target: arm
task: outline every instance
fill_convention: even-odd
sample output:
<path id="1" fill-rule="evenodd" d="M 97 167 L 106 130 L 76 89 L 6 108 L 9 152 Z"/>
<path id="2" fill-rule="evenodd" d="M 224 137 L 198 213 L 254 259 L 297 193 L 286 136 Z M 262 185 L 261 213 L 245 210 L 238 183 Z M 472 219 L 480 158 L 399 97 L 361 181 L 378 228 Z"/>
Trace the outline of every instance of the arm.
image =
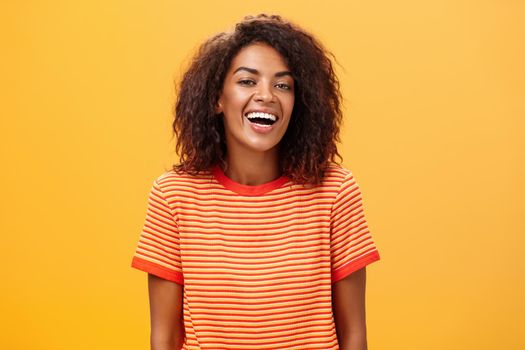
<path id="1" fill-rule="evenodd" d="M 332 287 L 332 300 L 336 329 L 339 345 L 341 350 L 367 350 L 366 328 L 365 301 L 366 267 L 364 267 L 347 276 L 343 279 L 334 283 Z"/>
<path id="2" fill-rule="evenodd" d="M 183 308 L 183 286 L 179 284 L 161 278 L 148 273 L 148 283 L 150 307 L 151 327 L 151 337 L 150 335 L 151 350 L 177 350 L 181 348 L 184 341 Z"/>

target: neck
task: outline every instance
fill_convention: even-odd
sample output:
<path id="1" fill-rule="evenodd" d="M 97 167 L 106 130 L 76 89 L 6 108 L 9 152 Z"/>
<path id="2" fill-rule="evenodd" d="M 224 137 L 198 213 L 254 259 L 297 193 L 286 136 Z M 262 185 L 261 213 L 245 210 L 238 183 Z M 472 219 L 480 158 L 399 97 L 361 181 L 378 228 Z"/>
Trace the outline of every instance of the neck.
<path id="1" fill-rule="evenodd" d="M 257 186 L 279 178 L 281 174 L 279 167 L 278 153 L 276 148 L 271 152 L 267 152 L 254 154 L 250 152 L 243 154 L 243 151 L 231 152 L 229 148 L 226 156 L 226 167 L 224 170 L 225 175 L 235 182 L 245 185 Z"/>

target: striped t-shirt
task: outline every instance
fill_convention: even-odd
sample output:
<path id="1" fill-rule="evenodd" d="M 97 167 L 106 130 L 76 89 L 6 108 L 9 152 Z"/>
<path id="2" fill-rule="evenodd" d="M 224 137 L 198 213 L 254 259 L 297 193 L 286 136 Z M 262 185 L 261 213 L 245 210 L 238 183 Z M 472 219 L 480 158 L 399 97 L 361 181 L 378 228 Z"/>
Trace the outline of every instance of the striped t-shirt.
<path id="1" fill-rule="evenodd" d="M 364 216 L 361 192 L 351 172 L 339 166 L 331 165 L 326 171 L 322 184 L 315 186 L 297 185 L 285 176 L 258 186 L 241 185 L 228 178 L 218 166 L 207 172 L 195 176 L 168 171 L 154 181 L 149 197 L 146 218 L 132 262 L 133 267 L 180 284 L 184 285 L 183 310 L 185 333 L 184 349 L 338 349 L 331 299 L 332 283 L 379 259 L 379 255 L 370 233 Z"/>

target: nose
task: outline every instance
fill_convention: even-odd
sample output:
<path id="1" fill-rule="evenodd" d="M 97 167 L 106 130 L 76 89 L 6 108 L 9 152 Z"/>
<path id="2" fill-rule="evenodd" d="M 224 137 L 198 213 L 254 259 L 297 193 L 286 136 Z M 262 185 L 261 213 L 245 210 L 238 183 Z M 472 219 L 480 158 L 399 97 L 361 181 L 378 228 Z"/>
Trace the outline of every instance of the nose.
<path id="1" fill-rule="evenodd" d="M 259 102 L 269 102 L 273 101 L 274 97 L 273 90 L 272 92 L 272 87 L 267 84 L 261 84 L 263 83 L 259 84 L 254 96 L 254 99 Z"/>

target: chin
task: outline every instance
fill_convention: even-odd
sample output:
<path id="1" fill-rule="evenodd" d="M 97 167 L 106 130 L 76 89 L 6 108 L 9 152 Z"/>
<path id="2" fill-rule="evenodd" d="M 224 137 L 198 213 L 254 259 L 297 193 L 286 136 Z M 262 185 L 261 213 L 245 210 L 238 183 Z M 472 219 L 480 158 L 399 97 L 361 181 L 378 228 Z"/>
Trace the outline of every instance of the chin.
<path id="1" fill-rule="evenodd" d="M 279 141 L 275 142 L 270 142 L 266 141 L 266 142 L 258 140 L 259 141 L 247 141 L 245 145 L 250 149 L 257 152 L 268 152 L 277 149 L 278 145 L 279 145 Z"/>
<path id="2" fill-rule="evenodd" d="M 263 145 L 252 145 L 249 147 L 252 151 L 260 153 L 271 152 L 277 149 L 277 145 L 267 145 L 269 146 Z"/>

